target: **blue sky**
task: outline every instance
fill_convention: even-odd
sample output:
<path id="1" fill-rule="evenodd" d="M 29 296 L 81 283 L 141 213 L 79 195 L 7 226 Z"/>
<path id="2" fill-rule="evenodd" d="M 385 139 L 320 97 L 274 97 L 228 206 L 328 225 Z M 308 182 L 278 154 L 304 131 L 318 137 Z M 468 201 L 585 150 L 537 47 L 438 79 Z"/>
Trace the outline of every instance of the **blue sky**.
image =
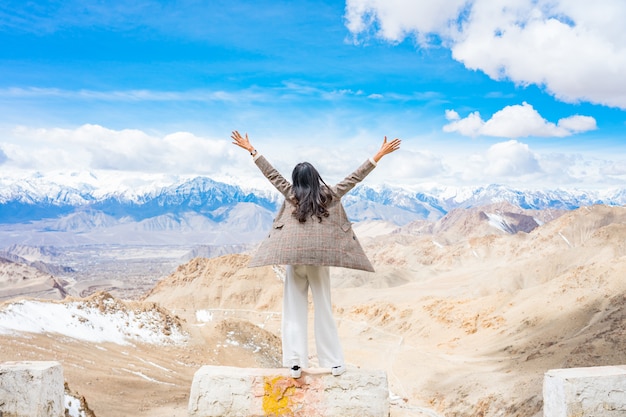
<path id="1" fill-rule="evenodd" d="M 300 160 L 312 161 L 329 181 L 339 179 L 377 149 L 384 135 L 403 138 L 403 150 L 384 159 L 370 181 L 419 188 L 436 186 L 477 186 L 496 183 L 526 188 L 623 188 L 626 177 L 626 78 L 626 4 L 620 0 L 579 1 L 543 0 L 511 2 L 505 10 L 489 0 L 461 0 L 235 1 L 25 1 L 4 0 L 0 10 L 0 177 L 23 178 L 37 173 L 94 172 L 98 178 L 205 175 L 218 179 L 250 184 L 259 177 L 245 152 L 229 144 L 230 130 L 249 132 L 252 142 L 286 174 Z"/>

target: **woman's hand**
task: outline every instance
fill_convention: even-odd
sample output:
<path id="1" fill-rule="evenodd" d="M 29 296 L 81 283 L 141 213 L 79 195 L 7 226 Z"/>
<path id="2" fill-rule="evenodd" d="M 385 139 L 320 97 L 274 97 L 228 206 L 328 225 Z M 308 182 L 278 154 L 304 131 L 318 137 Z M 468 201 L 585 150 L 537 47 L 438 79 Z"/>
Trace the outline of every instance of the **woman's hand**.
<path id="1" fill-rule="evenodd" d="M 238 131 L 233 131 L 231 137 L 234 141 L 232 143 L 246 150 L 251 153 L 256 149 L 250 144 L 247 133 L 246 132 L 245 137 L 242 137 Z"/>
<path id="2" fill-rule="evenodd" d="M 373 158 L 376 163 L 384 156 L 397 150 L 400 148 L 401 140 L 397 138 L 392 140 L 391 142 L 387 142 L 387 138 L 386 135 L 380 149 L 377 154 Z"/>

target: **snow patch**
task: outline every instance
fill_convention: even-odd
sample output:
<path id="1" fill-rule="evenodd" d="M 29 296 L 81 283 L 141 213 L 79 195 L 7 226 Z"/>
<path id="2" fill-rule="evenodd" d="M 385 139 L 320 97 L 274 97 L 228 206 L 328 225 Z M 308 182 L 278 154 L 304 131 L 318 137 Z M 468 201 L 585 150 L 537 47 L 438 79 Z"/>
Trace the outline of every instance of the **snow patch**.
<path id="1" fill-rule="evenodd" d="M 444 246 L 440 243 L 436 241 L 433 238 L 432 242 L 435 246 L 439 248 L 443 248 Z"/>
<path id="2" fill-rule="evenodd" d="M 508 222 L 505 219 L 505 218 L 497 214 L 484 212 L 484 213 L 488 218 L 488 224 L 493 227 L 506 233 L 510 233 L 512 229 Z"/>
<path id="3" fill-rule="evenodd" d="M 206 310 L 197 310 L 196 313 L 196 319 L 198 322 L 202 322 L 204 323 L 213 321 L 213 312 Z"/>
<path id="4" fill-rule="evenodd" d="M 171 372 L 173 371 L 169 369 L 159 365 L 153 362 L 149 361 L 148 361 L 140 357 L 135 357 L 140 360 L 140 361 L 153 366 L 163 371 L 167 372 Z"/>
<path id="5" fill-rule="evenodd" d="M 573 247 L 573 246 L 569 240 L 560 232 L 558 232 L 558 234 L 566 243 L 569 247 Z"/>
<path id="6" fill-rule="evenodd" d="M 64 403 L 66 411 L 66 415 L 70 417 L 86 417 L 85 411 L 82 409 L 80 400 L 76 398 L 71 395 L 65 394 L 64 399 Z"/>
<path id="7" fill-rule="evenodd" d="M 137 371 L 133 371 L 126 369 L 122 368 L 122 370 L 130 373 L 140 377 L 150 382 L 152 382 L 165 385 L 169 385 L 173 386 L 176 384 L 160 381 L 155 379 L 147 376 L 141 372 Z"/>
<path id="8" fill-rule="evenodd" d="M 154 344 L 177 344 L 186 342 L 187 337 L 178 326 L 166 322 L 162 314 L 156 311 L 136 311 L 120 308 L 115 299 L 111 298 L 102 300 L 104 307 L 90 306 L 88 302 L 53 303 L 37 301 L 22 301 L 10 304 L 0 311 L 0 334 L 11 334 L 16 332 L 37 333 L 55 333 L 75 339 L 95 343 L 102 343 L 109 342 L 127 346 L 132 341 Z"/>

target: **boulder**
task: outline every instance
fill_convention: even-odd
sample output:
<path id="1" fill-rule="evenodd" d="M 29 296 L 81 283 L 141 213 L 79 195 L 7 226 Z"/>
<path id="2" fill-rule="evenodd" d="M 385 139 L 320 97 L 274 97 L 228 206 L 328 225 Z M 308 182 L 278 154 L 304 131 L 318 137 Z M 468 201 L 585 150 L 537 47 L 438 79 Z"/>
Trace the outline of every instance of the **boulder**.
<path id="1" fill-rule="evenodd" d="M 549 370 L 544 377 L 543 393 L 544 401 L 544 417 L 565 417 L 582 416 L 605 417 L 626 417 L 626 366 L 603 366 L 599 367 L 573 368 Z"/>

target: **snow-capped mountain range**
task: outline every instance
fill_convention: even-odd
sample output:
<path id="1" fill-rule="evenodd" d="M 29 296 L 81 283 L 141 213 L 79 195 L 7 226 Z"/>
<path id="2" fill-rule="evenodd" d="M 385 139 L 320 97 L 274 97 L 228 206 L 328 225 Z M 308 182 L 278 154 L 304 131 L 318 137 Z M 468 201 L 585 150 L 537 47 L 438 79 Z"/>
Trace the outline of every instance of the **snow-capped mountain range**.
<path id="1" fill-rule="evenodd" d="M 123 187 L 116 191 L 106 190 L 93 181 L 75 181 L 70 185 L 44 177 L 34 177 L 14 181 L 0 178 L 0 228 L 22 236 L 33 231 L 85 233 L 102 232 L 101 238 L 124 235 L 131 239 L 144 232 L 186 232 L 190 240 L 205 243 L 239 243 L 262 237 L 268 228 L 281 200 L 278 193 L 245 188 L 204 177 L 192 178 L 169 185 L 137 188 Z M 593 204 L 626 205 L 626 188 L 600 191 L 546 190 L 520 190 L 500 185 L 470 188 L 432 187 L 417 192 L 404 189 L 359 185 L 343 199 L 351 221 L 385 220 L 401 226 L 416 220 L 437 220 L 453 209 L 474 207 L 505 201 L 524 209 L 572 209 Z M 9 243 L 25 243 L 13 240 Z"/>

